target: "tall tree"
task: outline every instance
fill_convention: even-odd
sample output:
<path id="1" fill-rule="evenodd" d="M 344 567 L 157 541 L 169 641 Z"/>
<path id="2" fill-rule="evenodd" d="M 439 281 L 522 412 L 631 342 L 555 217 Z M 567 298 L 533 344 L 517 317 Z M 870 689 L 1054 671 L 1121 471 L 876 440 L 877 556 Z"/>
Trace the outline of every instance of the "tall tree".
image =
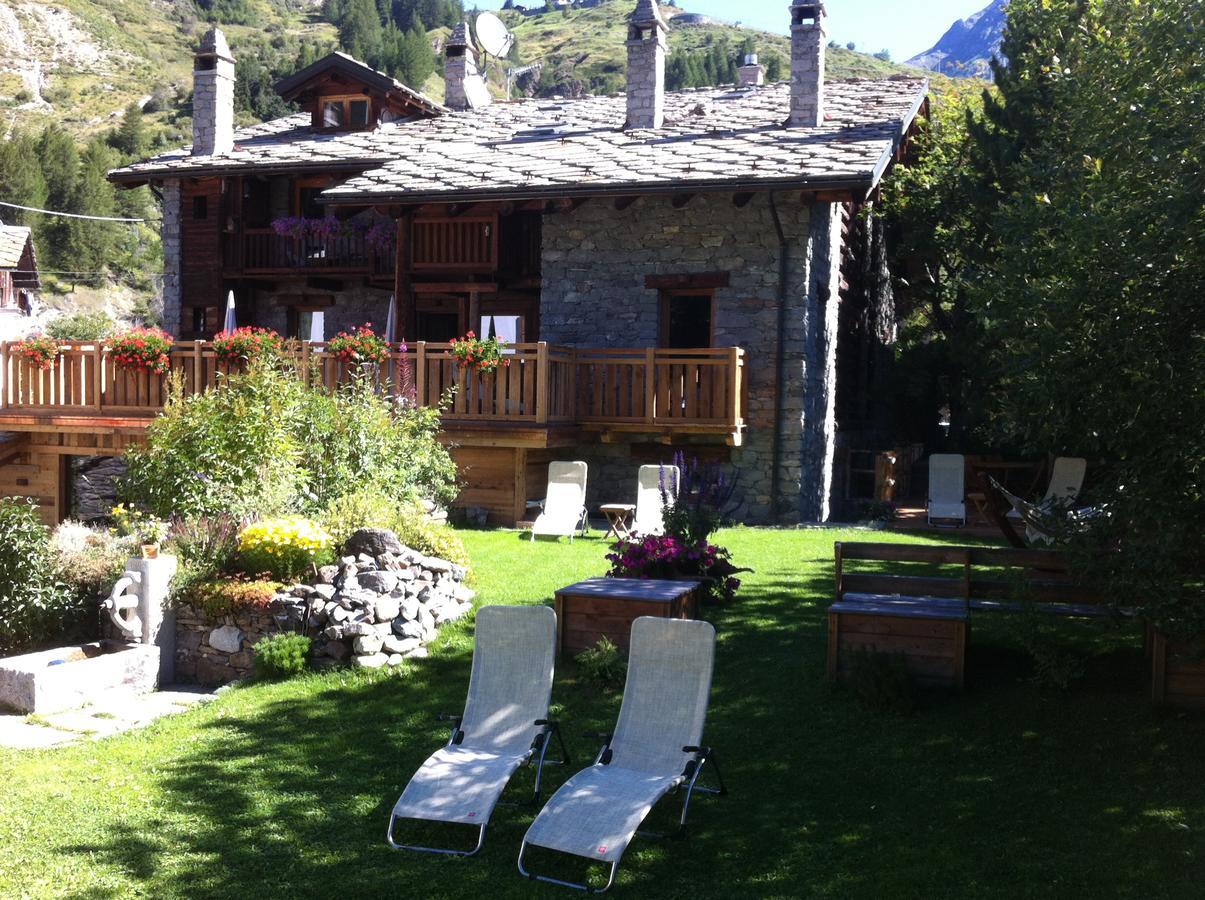
<path id="1" fill-rule="evenodd" d="M 128 158 L 138 158 L 145 152 L 146 134 L 144 125 L 142 108 L 136 103 L 130 103 L 124 111 L 121 123 L 113 136 L 112 145 L 121 153 Z"/>

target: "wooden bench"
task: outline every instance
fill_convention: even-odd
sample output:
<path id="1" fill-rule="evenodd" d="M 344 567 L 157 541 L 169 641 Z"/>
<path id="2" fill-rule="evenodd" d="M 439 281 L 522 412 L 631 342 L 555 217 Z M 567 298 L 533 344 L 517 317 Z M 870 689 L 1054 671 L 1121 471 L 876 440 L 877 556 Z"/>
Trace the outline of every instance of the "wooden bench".
<path id="1" fill-rule="evenodd" d="M 1114 613 L 1091 592 L 1073 583 L 1063 554 L 1050 550 L 928 545 L 836 542 L 835 547 L 836 600 L 829 611 L 828 676 L 836 680 L 848 674 L 850 654 L 861 650 L 902 656 L 910 673 L 922 684 L 963 687 L 966 640 L 972 611 L 1019 611 L 1030 609 L 1045 614 L 1076 617 L 1106 616 Z M 850 571 L 849 561 L 892 564 L 892 571 Z"/>

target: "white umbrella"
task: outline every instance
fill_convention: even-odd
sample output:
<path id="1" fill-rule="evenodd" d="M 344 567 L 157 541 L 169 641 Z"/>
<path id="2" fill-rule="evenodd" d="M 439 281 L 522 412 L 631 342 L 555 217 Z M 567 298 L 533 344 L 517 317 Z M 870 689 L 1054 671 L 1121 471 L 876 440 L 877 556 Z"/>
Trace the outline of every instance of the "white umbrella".
<path id="1" fill-rule="evenodd" d="M 384 334 L 384 340 L 388 343 L 392 343 L 396 341 L 396 306 L 395 295 L 391 294 L 389 302 L 387 317 Z"/>
<path id="2" fill-rule="evenodd" d="M 310 332 L 308 340 L 312 342 L 322 342 L 325 340 L 324 333 L 324 310 L 316 310 L 311 313 L 311 321 Z"/>
<path id="3" fill-rule="evenodd" d="M 229 333 L 235 331 L 237 327 L 236 320 L 235 297 L 233 291 L 229 291 L 228 294 L 223 330 Z"/>

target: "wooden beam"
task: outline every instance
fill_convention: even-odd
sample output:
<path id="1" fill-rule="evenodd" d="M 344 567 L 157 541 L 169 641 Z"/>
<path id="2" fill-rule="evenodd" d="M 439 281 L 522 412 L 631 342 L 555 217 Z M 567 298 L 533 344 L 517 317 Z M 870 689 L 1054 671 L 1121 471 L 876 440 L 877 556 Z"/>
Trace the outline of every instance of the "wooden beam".
<path id="1" fill-rule="evenodd" d="M 617 211 L 621 211 L 625 210 L 634 204 L 639 199 L 639 195 L 627 196 L 617 197 L 614 201 L 614 207 Z"/>
<path id="2" fill-rule="evenodd" d="M 397 306 L 397 322 L 400 328 L 400 337 L 405 340 L 413 341 L 417 340 L 417 311 L 411 283 L 410 267 L 411 239 L 414 212 L 408 208 L 397 221 L 394 293 Z"/>
<path id="3" fill-rule="evenodd" d="M 416 294 L 459 293 L 497 293 L 498 285 L 492 282 L 416 282 L 411 285 L 411 290 Z"/>
<path id="4" fill-rule="evenodd" d="M 645 277 L 645 287 L 651 289 L 700 289 L 725 288 L 730 285 L 730 273 L 725 270 L 716 272 L 649 275 Z"/>
<path id="5" fill-rule="evenodd" d="M 671 201 L 673 208 L 678 209 L 684 208 L 696 195 L 692 193 L 676 194 Z"/>
<path id="6" fill-rule="evenodd" d="M 548 202 L 548 213 L 557 213 L 566 214 L 575 211 L 587 202 L 587 198 L 575 198 L 571 199 L 561 199 Z"/>
<path id="7" fill-rule="evenodd" d="M 808 205 L 815 203 L 845 203 L 857 200 L 851 191 L 803 191 L 800 196 L 801 203 Z"/>
<path id="8" fill-rule="evenodd" d="M 732 202 L 738 208 L 742 208 L 746 206 L 750 203 L 754 196 L 754 192 L 738 192 L 733 195 Z"/>

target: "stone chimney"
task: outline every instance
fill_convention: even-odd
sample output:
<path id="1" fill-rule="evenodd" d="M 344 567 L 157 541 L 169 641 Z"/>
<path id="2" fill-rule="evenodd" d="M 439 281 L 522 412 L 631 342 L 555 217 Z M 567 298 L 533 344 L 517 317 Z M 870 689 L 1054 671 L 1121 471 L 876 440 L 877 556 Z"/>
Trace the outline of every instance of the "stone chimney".
<path id="1" fill-rule="evenodd" d="M 805 0 L 793 0 L 791 7 L 791 57 L 789 126 L 816 127 L 824 123 L 824 80 L 826 37 L 824 3 Z"/>
<path id="2" fill-rule="evenodd" d="M 744 58 L 744 64 L 738 68 L 738 86 L 745 87 L 759 86 L 765 83 L 765 67 L 759 63 L 757 54 L 747 54 Z"/>
<path id="3" fill-rule="evenodd" d="M 630 18 L 627 46 L 627 129 L 656 129 L 662 126 L 664 119 L 665 85 L 665 67 L 668 27 L 659 12 L 656 0 L 638 0 L 636 8 Z"/>
<path id="4" fill-rule="evenodd" d="M 195 56 L 194 72 L 193 125 L 192 155 L 199 156 L 225 154 L 233 150 L 235 63 L 223 33 L 216 27 L 206 33 Z"/>
<path id="5" fill-rule="evenodd" d="M 457 110 L 467 110 L 479 108 L 489 105 L 492 99 L 484 78 L 478 69 L 475 49 L 469 44 L 467 23 L 462 22 L 457 24 L 449 36 L 445 50 L 445 106 Z"/>

